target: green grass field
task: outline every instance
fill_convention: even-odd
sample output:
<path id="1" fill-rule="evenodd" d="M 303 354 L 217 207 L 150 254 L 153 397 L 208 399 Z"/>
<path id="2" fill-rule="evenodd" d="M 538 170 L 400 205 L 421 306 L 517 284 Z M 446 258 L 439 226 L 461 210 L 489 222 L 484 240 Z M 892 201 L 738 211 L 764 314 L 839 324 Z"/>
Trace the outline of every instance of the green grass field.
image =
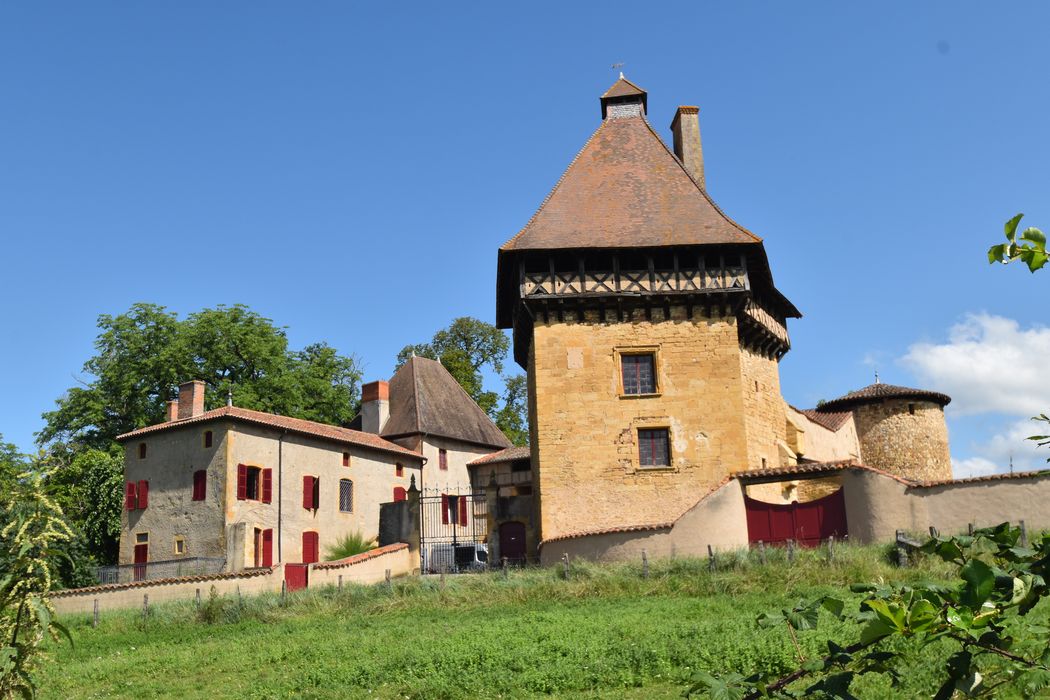
<path id="1" fill-rule="evenodd" d="M 794 669 L 794 653 L 786 630 L 758 630 L 755 616 L 826 592 L 841 595 L 849 583 L 860 581 L 902 581 L 943 577 L 948 570 L 933 562 L 903 571 L 887 563 L 885 548 L 838 546 L 835 563 L 826 563 L 822 552 L 802 552 L 791 566 L 775 551 L 763 567 L 741 556 L 721 558 L 718 571 L 709 572 L 705 561 L 681 560 L 653 562 L 649 579 L 642 578 L 640 566 L 573 564 L 570 580 L 563 580 L 560 568 L 513 571 L 505 581 L 499 573 L 449 577 L 443 589 L 436 578 L 395 581 L 392 592 L 384 586 L 313 590 L 291 595 L 283 602 L 276 596 L 211 601 L 198 613 L 191 603 L 157 606 L 144 621 L 140 610 L 104 615 L 98 629 L 92 629 L 87 615 L 66 619 L 76 643 L 51 644 L 39 676 L 42 698 L 349 698 L 509 698 L 542 696 L 597 698 L 679 698 L 693 670 L 749 672 L 757 668 Z M 907 685 L 895 692 L 868 677 L 858 684 L 861 698 L 929 697 L 943 657 L 915 658 Z M 822 654 L 826 638 L 848 639 L 850 633 L 828 616 L 819 630 L 799 634 L 806 654 Z"/>

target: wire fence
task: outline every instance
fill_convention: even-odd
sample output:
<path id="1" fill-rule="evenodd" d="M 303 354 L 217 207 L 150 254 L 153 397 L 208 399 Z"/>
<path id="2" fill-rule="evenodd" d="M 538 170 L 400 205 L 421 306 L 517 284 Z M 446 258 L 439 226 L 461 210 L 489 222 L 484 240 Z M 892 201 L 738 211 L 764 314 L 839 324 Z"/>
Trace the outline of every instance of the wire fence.
<path id="1" fill-rule="evenodd" d="M 137 581 L 143 581 L 222 573 L 226 563 L 225 558 L 190 557 L 181 559 L 154 561 L 144 563 L 102 566 L 96 568 L 96 576 L 99 584 L 127 583 Z"/>

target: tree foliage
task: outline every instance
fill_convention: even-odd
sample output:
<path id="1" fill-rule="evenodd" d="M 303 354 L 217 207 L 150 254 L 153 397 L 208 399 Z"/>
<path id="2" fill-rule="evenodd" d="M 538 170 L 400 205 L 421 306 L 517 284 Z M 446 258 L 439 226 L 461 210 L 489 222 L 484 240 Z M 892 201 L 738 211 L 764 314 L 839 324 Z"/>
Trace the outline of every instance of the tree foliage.
<path id="1" fill-rule="evenodd" d="M 46 472 L 38 468 L 17 476 L 10 490 L 5 490 L 2 497 L 3 526 L 0 530 L 0 698 L 32 697 L 36 689 L 32 673 L 38 661 L 40 644 L 47 635 L 57 638 L 58 631 L 69 635 L 54 619 L 54 611 L 48 596 L 55 578 L 55 564 L 62 554 L 60 546 L 75 537 L 65 522 L 60 506 L 45 494 Z"/>
<path id="2" fill-rule="evenodd" d="M 988 250 L 988 259 L 991 264 L 998 263 L 1007 264 L 1016 260 L 1021 260 L 1033 273 L 1043 267 L 1049 258 L 1046 249 L 1046 236 L 1040 229 L 1033 227 L 1028 227 L 1017 238 L 1017 229 L 1024 214 L 1019 213 L 1005 223 L 1004 228 L 1006 243 L 994 245 Z"/>
<path id="3" fill-rule="evenodd" d="M 181 382 L 199 378 L 207 383 L 206 408 L 222 406 L 231 390 L 237 406 L 341 425 L 348 424 L 357 413 L 360 373 L 355 358 L 340 355 L 326 343 L 313 344 L 300 351 L 289 351 L 285 330 L 243 305 L 221 306 L 196 312 L 181 320 L 162 306 L 139 303 L 121 315 L 100 315 L 94 354 L 82 368 L 91 379 L 70 389 L 57 401 L 57 408 L 44 414 L 46 425 L 37 437 L 44 445 L 60 442 L 106 451 L 116 435 L 163 421 L 166 402 L 175 397 L 174 388 Z"/>
<path id="4" fill-rule="evenodd" d="M 515 445 L 524 445 L 528 438 L 526 403 L 527 386 L 524 375 L 503 375 L 503 368 L 510 346 L 507 336 L 495 326 L 471 317 L 460 317 L 434 335 L 430 342 L 405 346 L 398 354 L 396 367 L 400 368 L 413 355 L 440 361 L 443 365 L 471 397 L 492 419 Z M 504 395 L 484 388 L 484 372 L 486 368 L 500 376 L 504 383 Z"/>
<path id="5" fill-rule="evenodd" d="M 862 596 L 855 611 L 846 600 L 830 596 L 802 602 L 791 609 L 759 616 L 759 628 L 787 627 L 797 656 L 798 668 L 784 676 L 760 671 L 746 677 L 736 673 L 718 677 L 699 672 L 687 694 L 729 699 L 811 697 L 852 700 L 851 686 L 857 677 L 868 673 L 884 676 L 896 688 L 911 658 L 921 658 L 931 645 L 949 645 L 950 654 L 934 696 L 935 700 L 948 700 L 954 697 L 995 697 L 1009 686 L 1026 698 L 1043 694 L 1050 685 L 1050 629 L 1032 621 L 1031 612 L 1050 592 L 1050 535 L 1044 535 L 1030 547 L 1021 542 L 1021 529 L 1004 523 L 996 527 L 977 530 L 972 536 L 933 537 L 921 548 L 925 554 L 937 556 L 957 567 L 958 580 L 953 584 L 928 583 L 897 587 L 880 584 L 856 584 L 851 589 Z M 854 631 L 850 639 L 828 642 L 827 655 L 806 659 L 796 636 L 816 628 L 827 615 L 848 624 Z"/>

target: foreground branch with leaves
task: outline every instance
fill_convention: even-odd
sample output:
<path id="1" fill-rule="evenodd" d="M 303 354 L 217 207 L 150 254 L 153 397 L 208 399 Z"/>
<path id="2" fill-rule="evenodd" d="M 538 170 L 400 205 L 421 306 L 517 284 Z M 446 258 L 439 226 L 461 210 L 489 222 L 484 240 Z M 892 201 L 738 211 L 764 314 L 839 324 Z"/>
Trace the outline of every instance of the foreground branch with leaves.
<path id="1" fill-rule="evenodd" d="M 3 496 L 4 525 L 0 531 L 0 698 L 6 699 L 14 696 L 32 697 L 36 689 L 32 673 L 38 662 L 40 644 L 48 636 L 56 638 L 60 632 L 69 638 L 68 631 L 54 620 L 54 610 L 48 598 L 55 575 L 55 563 L 62 555 L 57 546 L 72 539 L 74 534 L 65 523 L 61 507 L 43 492 L 47 473 L 40 471 L 22 474 Z"/>
<path id="2" fill-rule="evenodd" d="M 792 609 L 758 617 L 759 628 L 787 627 L 799 666 L 787 675 L 759 671 L 751 675 L 729 674 L 718 677 L 702 672 L 696 674 L 686 694 L 728 700 L 805 697 L 853 699 L 851 687 L 859 675 L 874 674 L 885 676 L 896 689 L 910 658 L 920 657 L 930 645 L 950 645 L 951 651 L 934 699 L 945 700 L 955 697 L 996 697 L 1006 685 L 1023 697 L 1035 697 L 1050 687 L 1050 628 L 1035 623 L 1029 615 L 1050 592 L 1046 581 L 1050 564 L 1050 535 L 1044 535 L 1029 547 L 1020 542 L 1021 530 L 1006 523 L 977 531 L 972 536 L 934 537 L 920 550 L 957 566 L 958 581 L 954 586 L 933 582 L 900 587 L 855 583 L 850 590 L 862 596 L 855 611 L 846 600 L 830 596 L 800 603 Z M 798 634 L 818 628 L 822 617 L 829 616 L 857 630 L 853 639 L 827 642 L 827 654 L 807 659 L 798 643 Z"/>

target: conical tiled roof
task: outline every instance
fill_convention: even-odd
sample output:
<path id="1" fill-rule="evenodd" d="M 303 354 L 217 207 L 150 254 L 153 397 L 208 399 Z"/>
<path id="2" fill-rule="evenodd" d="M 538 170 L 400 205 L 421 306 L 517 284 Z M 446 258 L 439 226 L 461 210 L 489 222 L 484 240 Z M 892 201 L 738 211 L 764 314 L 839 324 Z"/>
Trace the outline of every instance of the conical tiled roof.
<path id="1" fill-rule="evenodd" d="M 421 357 L 411 357 L 395 374 L 389 382 L 389 416 L 381 432 L 382 437 L 390 439 L 411 435 L 425 434 L 449 438 L 479 445 L 500 448 L 510 447 L 511 443 L 487 415 L 439 362 Z"/>
<path id="2" fill-rule="evenodd" d="M 951 399 L 948 395 L 932 391 L 899 386 L 877 382 L 859 390 L 851 392 L 843 396 L 825 403 L 815 409 L 823 413 L 828 413 L 846 410 L 854 406 L 891 398 L 905 399 L 910 398 L 938 403 L 942 407 L 950 403 Z"/>

